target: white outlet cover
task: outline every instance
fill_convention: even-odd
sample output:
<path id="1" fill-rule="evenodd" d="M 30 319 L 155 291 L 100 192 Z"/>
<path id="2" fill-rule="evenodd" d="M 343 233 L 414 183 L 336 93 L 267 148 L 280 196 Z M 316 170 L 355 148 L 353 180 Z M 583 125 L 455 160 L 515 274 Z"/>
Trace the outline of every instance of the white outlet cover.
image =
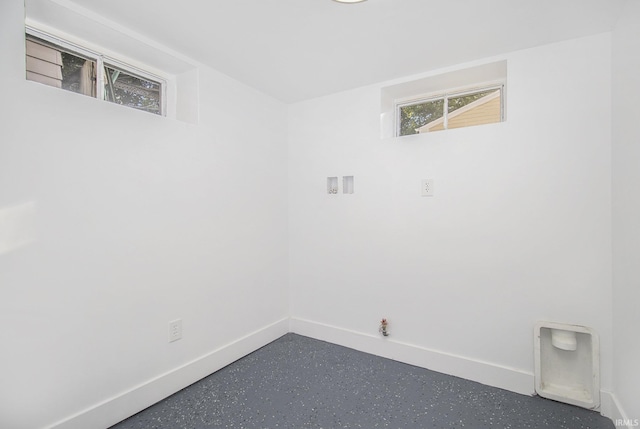
<path id="1" fill-rule="evenodd" d="M 169 327 L 168 338 L 169 342 L 173 342 L 178 340 L 182 338 L 182 321 L 181 319 L 177 319 L 173 321 L 170 321 L 168 325 Z"/>
<path id="2" fill-rule="evenodd" d="M 432 179 L 423 179 L 421 183 L 421 195 L 424 196 L 433 196 L 434 194 L 434 180 Z"/>

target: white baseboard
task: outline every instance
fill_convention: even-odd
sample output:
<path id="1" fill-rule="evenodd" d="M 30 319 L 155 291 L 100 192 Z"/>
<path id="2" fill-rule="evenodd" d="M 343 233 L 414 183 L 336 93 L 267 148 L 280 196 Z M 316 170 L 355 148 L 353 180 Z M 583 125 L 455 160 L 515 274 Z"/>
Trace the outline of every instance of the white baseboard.
<path id="1" fill-rule="evenodd" d="M 638 429 L 640 426 L 640 419 L 630 419 L 623 409 L 620 403 L 614 393 L 605 391 L 601 391 L 601 414 L 613 420 L 616 429 Z"/>
<path id="2" fill-rule="evenodd" d="M 401 342 L 388 338 L 366 334 L 308 320 L 297 318 L 292 318 L 290 324 L 291 332 L 373 354 L 420 367 L 470 380 L 495 387 L 526 395 L 535 395 L 534 374 L 524 371 L 474 359 Z M 603 416 L 609 418 L 616 424 L 616 428 L 627 429 L 638 429 L 639 425 L 635 421 L 628 418 L 613 393 L 601 390 L 601 405 L 599 410 Z"/>
<path id="3" fill-rule="evenodd" d="M 127 418 L 222 368 L 260 348 L 289 332 L 289 318 L 285 318 L 276 322 L 181 366 L 94 406 L 67 418 L 48 427 L 48 429 L 103 429 L 111 426 Z"/>
<path id="4" fill-rule="evenodd" d="M 439 372 L 455 376 L 526 395 L 534 395 L 534 374 L 524 371 L 470 358 L 430 349 L 394 340 L 393 338 L 366 334 L 308 320 L 296 318 L 292 318 L 290 328 L 292 332 L 398 361 Z"/>
<path id="5" fill-rule="evenodd" d="M 371 335 L 299 318 L 284 318 L 188 363 L 47 427 L 47 429 L 105 429 L 127 418 L 277 339 L 286 333 L 291 332 L 435 371 L 455 376 L 526 395 L 534 395 L 534 374 L 521 370 L 418 346 L 375 335 Z M 638 429 L 637 421 L 628 419 L 614 393 L 601 391 L 601 413 L 612 420 L 618 429 Z"/>

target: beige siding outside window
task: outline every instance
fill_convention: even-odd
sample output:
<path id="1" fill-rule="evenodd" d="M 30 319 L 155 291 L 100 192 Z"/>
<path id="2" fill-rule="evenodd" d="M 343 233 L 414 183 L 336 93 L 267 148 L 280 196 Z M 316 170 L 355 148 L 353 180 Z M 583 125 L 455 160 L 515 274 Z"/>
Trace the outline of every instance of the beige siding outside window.
<path id="1" fill-rule="evenodd" d="M 26 40 L 26 65 L 27 79 L 59 88 L 62 88 L 62 56 L 60 51 L 31 40 Z"/>
<path id="2" fill-rule="evenodd" d="M 64 50 L 34 37 L 26 37 L 26 75 L 27 79 L 51 86 L 94 97 L 96 96 L 95 62 Z"/>

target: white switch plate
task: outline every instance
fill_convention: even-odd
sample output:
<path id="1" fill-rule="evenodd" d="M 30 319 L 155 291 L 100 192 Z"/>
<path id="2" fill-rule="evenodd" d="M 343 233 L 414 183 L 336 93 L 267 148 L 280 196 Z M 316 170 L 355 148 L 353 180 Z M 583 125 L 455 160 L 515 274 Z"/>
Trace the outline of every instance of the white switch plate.
<path id="1" fill-rule="evenodd" d="M 432 179 L 423 179 L 421 183 L 421 195 L 424 196 L 433 196 L 434 194 L 434 180 Z"/>
<path id="2" fill-rule="evenodd" d="M 173 342 L 178 340 L 182 338 L 182 321 L 181 319 L 177 319 L 169 322 L 169 326 L 168 337 L 169 342 Z"/>

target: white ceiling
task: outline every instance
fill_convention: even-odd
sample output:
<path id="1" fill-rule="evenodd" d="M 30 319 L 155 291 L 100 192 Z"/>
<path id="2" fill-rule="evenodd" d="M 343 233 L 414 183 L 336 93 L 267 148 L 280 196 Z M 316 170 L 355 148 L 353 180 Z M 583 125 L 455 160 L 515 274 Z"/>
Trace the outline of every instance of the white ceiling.
<path id="1" fill-rule="evenodd" d="M 444 67 L 516 50 L 612 30 L 624 0 L 371 0 L 355 4 L 342 4 L 329 0 L 27 0 L 27 14 L 32 19 L 55 26 L 64 25 L 64 9 L 71 18 L 82 11 L 85 18 L 93 12 L 105 22 L 109 21 L 220 71 L 285 102 L 295 102 L 352 88 Z"/>

